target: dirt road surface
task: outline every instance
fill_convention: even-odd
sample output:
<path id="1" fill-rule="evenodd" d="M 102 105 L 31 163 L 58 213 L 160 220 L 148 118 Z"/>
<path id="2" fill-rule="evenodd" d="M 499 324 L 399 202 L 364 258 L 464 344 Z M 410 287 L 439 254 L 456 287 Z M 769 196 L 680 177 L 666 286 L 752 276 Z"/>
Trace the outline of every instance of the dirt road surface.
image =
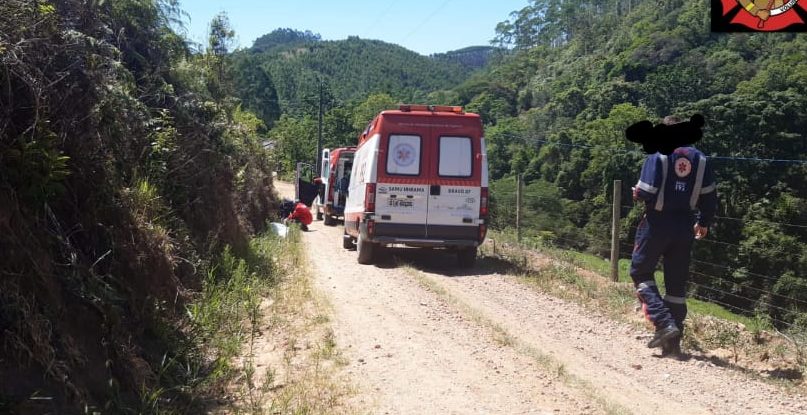
<path id="1" fill-rule="evenodd" d="M 702 358 L 679 361 L 655 357 L 645 346 L 647 333 L 617 322 L 581 306 L 540 293 L 516 277 L 500 274 L 500 263 L 484 257 L 472 270 L 458 270 L 455 256 L 445 252 L 400 248 L 387 249 L 377 265 L 358 265 L 355 252 L 342 249 L 342 226 L 327 227 L 319 220 L 303 235 L 316 286 L 333 306 L 332 327 L 338 344 L 349 362 L 346 370 L 359 388 L 356 398 L 370 413 L 389 414 L 807 414 L 807 398 L 738 372 L 714 365 Z M 281 183 L 277 186 L 282 195 L 293 195 L 292 187 Z"/>

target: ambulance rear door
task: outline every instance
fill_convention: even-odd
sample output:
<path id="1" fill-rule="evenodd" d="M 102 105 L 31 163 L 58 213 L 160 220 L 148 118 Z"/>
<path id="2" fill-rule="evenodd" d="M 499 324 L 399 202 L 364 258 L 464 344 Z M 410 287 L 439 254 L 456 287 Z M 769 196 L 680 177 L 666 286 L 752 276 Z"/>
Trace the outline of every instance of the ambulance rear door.
<path id="1" fill-rule="evenodd" d="M 434 184 L 429 186 L 429 192 L 427 218 L 427 237 L 431 239 L 454 240 L 477 240 L 478 235 L 481 189 L 481 150 L 480 134 L 472 129 L 464 128 L 446 131 L 435 128 L 433 140 L 435 160 L 432 164 Z"/>
<path id="2" fill-rule="evenodd" d="M 379 171 L 376 195 L 375 235 L 402 238 L 422 239 L 426 237 L 427 198 L 429 186 L 423 183 L 429 156 L 424 151 L 427 145 L 428 128 L 417 128 L 409 127 L 409 132 L 403 133 L 392 132 L 382 142 L 378 166 Z"/>

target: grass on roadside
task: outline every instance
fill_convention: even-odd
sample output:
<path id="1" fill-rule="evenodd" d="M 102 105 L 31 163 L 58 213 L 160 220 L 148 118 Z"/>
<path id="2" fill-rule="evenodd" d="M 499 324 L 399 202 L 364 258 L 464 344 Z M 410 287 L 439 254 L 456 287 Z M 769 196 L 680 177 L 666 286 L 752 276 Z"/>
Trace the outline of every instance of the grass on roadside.
<path id="1" fill-rule="evenodd" d="M 186 307 L 186 320 L 183 337 L 176 337 L 166 324 L 155 324 L 155 335 L 173 342 L 172 351 L 163 356 L 157 384 L 173 386 L 142 389 L 140 408 L 133 408 L 126 412 L 163 414 L 204 412 L 218 414 L 338 414 L 345 398 L 352 393 L 346 382 L 336 377 L 336 369 L 344 364 L 333 335 L 327 324 L 329 320 L 327 306 L 312 289 L 298 230 L 292 228 L 285 239 L 268 233 L 251 239 L 248 252 L 242 259 L 226 249 L 209 265 L 200 291 Z M 187 403 L 177 405 L 177 398 Z"/>
<path id="2" fill-rule="evenodd" d="M 548 255 L 553 258 L 600 275 L 605 279 L 609 277 L 611 272 L 611 262 L 592 254 L 562 249 L 545 245 L 533 245 L 522 242 L 526 249 L 540 249 L 541 253 Z M 690 313 L 711 316 L 728 321 L 742 324 L 751 331 L 768 330 L 772 328 L 766 321 L 733 313 L 720 305 L 690 298 L 687 303 Z M 622 283 L 632 283 L 629 274 L 630 260 L 622 258 L 618 263 L 618 281 Z M 515 244 L 515 237 L 507 232 L 493 232 L 494 237 L 510 244 Z M 664 291 L 663 276 L 662 271 L 655 271 L 655 277 L 660 289 Z"/>
<path id="3" fill-rule="evenodd" d="M 294 227 L 290 233 L 282 255 L 277 258 L 277 265 L 282 272 L 277 284 L 270 290 L 262 307 L 265 317 L 261 325 L 261 335 L 256 341 L 256 349 L 243 357 L 248 366 L 266 368 L 263 373 L 258 373 L 246 382 L 242 382 L 242 388 L 258 398 L 247 401 L 251 403 L 245 412 L 252 414 L 336 414 L 357 412 L 346 402 L 355 392 L 347 379 L 339 372 L 347 363 L 336 342 L 335 336 L 330 327 L 330 304 L 313 288 L 308 260 L 305 255 L 298 230 Z"/>
<path id="4" fill-rule="evenodd" d="M 508 233 L 492 232 L 491 239 L 495 239 L 496 255 L 525 269 L 526 276 L 525 281 L 543 291 L 561 298 L 572 300 L 604 312 L 613 318 L 639 326 L 646 324 L 635 311 L 636 300 L 628 274 L 629 260 L 620 261 L 619 283 L 609 282 L 610 262 L 593 255 L 550 247 L 516 243 L 514 235 Z M 684 342 L 685 347 L 706 352 L 718 358 L 716 362 L 773 378 L 782 378 L 800 381 L 807 368 L 807 346 L 785 335 L 775 332 L 767 320 L 735 314 L 719 305 L 694 299 L 688 299 L 689 317 Z M 663 278 L 658 271 L 656 276 L 663 293 Z M 483 249 L 488 254 L 493 254 L 492 242 Z M 543 260 L 536 261 L 542 255 Z"/>

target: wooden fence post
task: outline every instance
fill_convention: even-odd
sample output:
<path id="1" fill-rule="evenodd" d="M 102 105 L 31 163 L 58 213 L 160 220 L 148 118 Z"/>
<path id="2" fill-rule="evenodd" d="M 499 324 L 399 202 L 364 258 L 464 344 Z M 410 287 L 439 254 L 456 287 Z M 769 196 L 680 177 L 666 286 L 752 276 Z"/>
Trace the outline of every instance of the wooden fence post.
<path id="1" fill-rule="evenodd" d="M 518 173 L 517 178 L 516 201 L 516 224 L 517 240 L 520 244 L 521 240 L 521 229 L 522 207 L 523 179 L 523 175 Z"/>
<path id="2" fill-rule="evenodd" d="M 613 187 L 613 197 L 611 243 L 611 278 L 615 283 L 619 278 L 619 247 L 620 220 L 621 202 L 621 180 L 614 180 Z"/>

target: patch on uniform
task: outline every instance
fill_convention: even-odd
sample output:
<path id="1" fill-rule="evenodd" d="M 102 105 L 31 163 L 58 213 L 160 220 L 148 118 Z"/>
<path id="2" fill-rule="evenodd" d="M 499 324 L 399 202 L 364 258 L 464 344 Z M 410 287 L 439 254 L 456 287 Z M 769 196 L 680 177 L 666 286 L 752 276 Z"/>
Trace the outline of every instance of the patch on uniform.
<path id="1" fill-rule="evenodd" d="M 692 167 L 691 162 L 686 158 L 683 157 L 676 160 L 675 165 L 675 172 L 678 177 L 682 178 L 686 177 L 691 173 Z"/>
<path id="2" fill-rule="evenodd" d="M 687 182 L 680 181 L 676 181 L 675 186 L 675 190 L 679 192 L 686 192 L 687 190 Z"/>

